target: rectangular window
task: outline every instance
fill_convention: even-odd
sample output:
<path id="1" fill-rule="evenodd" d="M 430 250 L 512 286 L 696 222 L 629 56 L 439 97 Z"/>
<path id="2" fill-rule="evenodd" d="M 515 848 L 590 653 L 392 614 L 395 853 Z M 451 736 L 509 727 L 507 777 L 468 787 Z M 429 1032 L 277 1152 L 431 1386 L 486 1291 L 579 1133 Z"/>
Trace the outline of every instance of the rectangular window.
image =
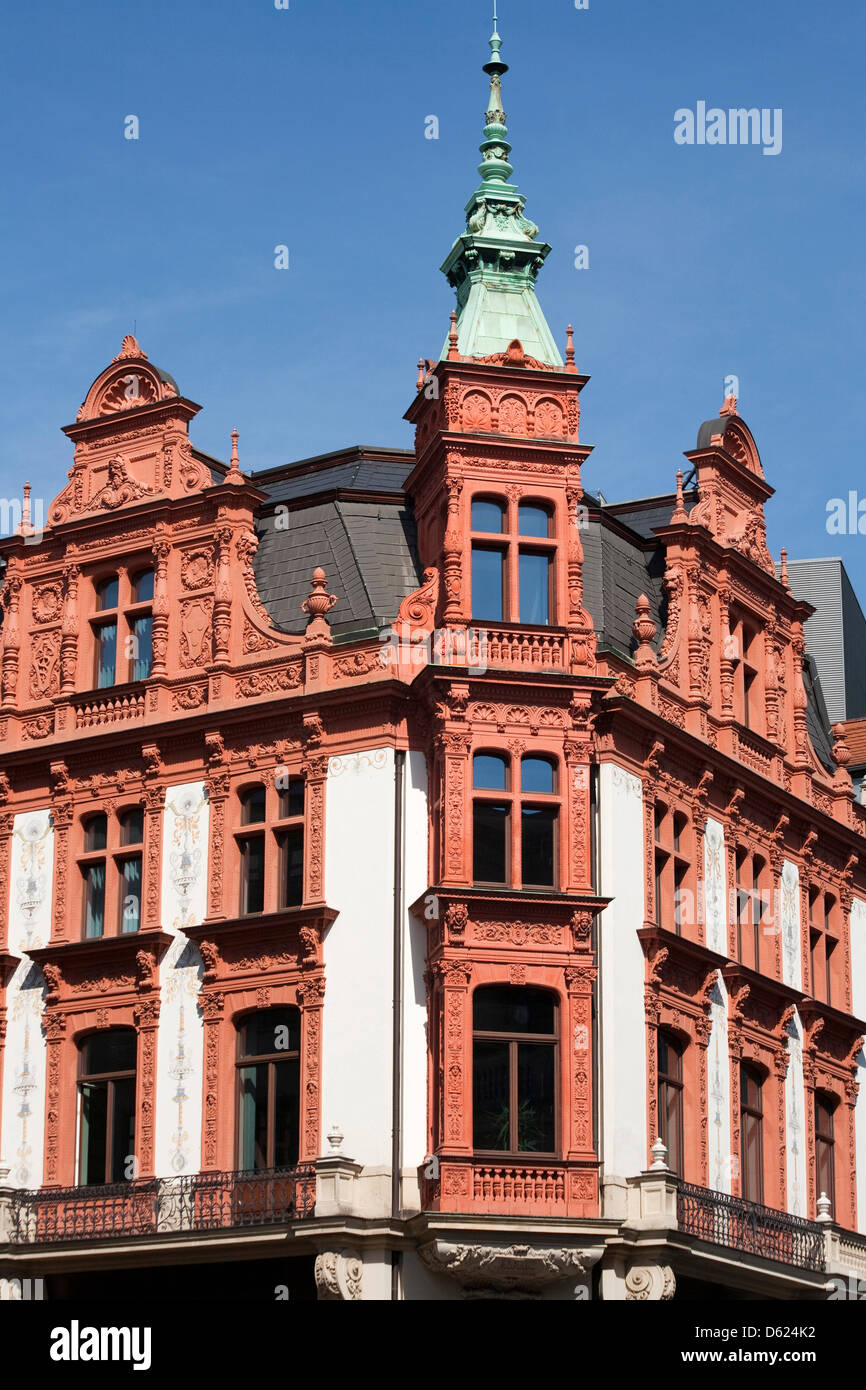
<path id="1" fill-rule="evenodd" d="M 555 865 L 556 809 L 546 807 L 540 808 L 523 805 L 521 809 L 521 836 L 522 882 L 523 886 L 534 886 L 555 887 Z"/>
<path id="2" fill-rule="evenodd" d="M 498 622 L 503 621 L 504 611 L 504 555 L 501 550 L 478 546 L 472 546 L 472 615 L 474 619 Z"/>
<path id="3" fill-rule="evenodd" d="M 100 689 L 111 687 L 115 684 L 117 628 L 116 623 L 105 623 L 97 626 L 95 630 L 96 640 L 96 686 Z"/>
<path id="4" fill-rule="evenodd" d="M 539 625 L 548 625 L 550 621 L 550 559 L 548 555 L 521 550 L 519 556 L 519 621 L 526 624 Z"/>
<path id="5" fill-rule="evenodd" d="M 299 825 L 277 833 L 281 867 L 281 907 L 287 908 L 299 906 L 303 903 L 303 891 L 304 835 L 303 826 Z"/>
<path id="6" fill-rule="evenodd" d="M 130 668 L 130 680 L 137 681 L 147 679 L 151 673 L 153 657 L 152 640 L 153 619 L 151 614 L 133 618 L 131 623 L 132 657 Z"/>
<path id="7" fill-rule="evenodd" d="M 741 1192 L 744 1199 L 759 1204 L 763 1204 L 763 1162 L 762 1139 L 763 1111 L 762 1078 L 754 1069 L 743 1064 L 740 1072 L 741 1142 Z"/>
<path id="8" fill-rule="evenodd" d="M 477 1039 L 474 1046 L 473 1083 L 473 1146 L 478 1151 L 510 1151 L 509 1042 Z"/>
<path id="9" fill-rule="evenodd" d="M 85 938 L 103 937 L 105 924 L 105 863 L 88 864 L 83 868 L 85 917 Z"/>
<path id="10" fill-rule="evenodd" d="M 555 1049 L 549 1045 L 520 1042 L 517 1046 L 517 1150 L 522 1153 L 552 1153 L 556 1151 L 555 1100 Z"/>
<path id="11" fill-rule="evenodd" d="M 241 914 L 246 915 L 261 913 L 264 909 L 264 899 L 265 877 L 264 873 L 265 841 L 263 834 L 246 838 L 240 841 L 242 874 L 241 879 Z"/>
<path id="12" fill-rule="evenodd" d="M 816 1185 L 818 1198 L 825 1193 L 830 1199 L 832 1212 L 835 1208 L 835 1170 L 834 1111 L 828 1102 L 816 1094 L 815 1101 L 816 1166 Z"/>
<path id="13" fill-rule="evenodd" d="M 474 878 L 476 882 L 504 884 L 508 881 L 507 873 L 509 828 L 510 820 L 508 807 L 477 800 L 474 804 L 473 823 L 473 842 Z"/>
<path id="14" fill-rule="evenodd" d="M 141 905 L 142 856 L 131 856 L 122 861 L 120 868 L 120 930 L 122 934 L 135 933 L 140 929 Z"/>
<path id="15" fill-rule="evenodd" d="M 268 1168 L 268 1063 L 241 1068 L 240 1073 L 240 1120 L 241 1150 L 240 1161 L 242 1171 L 260 1171 Z"/>

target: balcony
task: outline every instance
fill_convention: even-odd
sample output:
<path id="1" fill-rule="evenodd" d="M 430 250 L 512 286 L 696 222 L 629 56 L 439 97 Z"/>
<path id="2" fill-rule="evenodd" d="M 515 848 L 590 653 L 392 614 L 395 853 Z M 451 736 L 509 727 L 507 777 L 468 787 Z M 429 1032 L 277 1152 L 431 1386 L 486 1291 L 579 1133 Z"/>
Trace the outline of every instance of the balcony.
<path id="1" fill-rule="evenodd" d="M 304 1165 L 293 1168 L 251 1172 L 220 1172 L 106 1185 L 12 1192 L 10 1202 L 10 1246 L 29 1246 L 188 1233 L 227 1232 L 244 1228 L 271 1226 L 302 1220 L 314 1214 L 316 1199 L 315 1165 Z"/>
<path id="2" fill-rule="evenodd" d="M 821 1224 L 762 1206 L 733 1196 L 679 1181 L 677 1185 L 677 1226 L 679 1230 L 707 1242 L 818 1273 L 825 1270 L 825 1244 Z"/>

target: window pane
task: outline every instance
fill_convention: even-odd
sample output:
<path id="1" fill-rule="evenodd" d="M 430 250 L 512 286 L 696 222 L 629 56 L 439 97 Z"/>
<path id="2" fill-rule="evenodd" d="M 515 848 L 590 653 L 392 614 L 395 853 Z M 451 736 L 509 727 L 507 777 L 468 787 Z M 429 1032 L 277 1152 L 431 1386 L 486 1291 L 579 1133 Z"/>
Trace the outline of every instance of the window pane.
<path id="1" fill-rule="evenodd" d="M 504 556 L 501 551 L 472 546 L 472 618 L 490 621 L 503 621 L 503 590 Z"/>
<path id="2" fill-rule="evenodd" d="M 305 781 L 303 777 L 294 777 L 289 779 L 289 786 L 279 792 L 279 813 L 281 820 L 304 815 Z"/>
<path id="3" fill-rule="evenodd" d="M 261 1064 L 256 1066 L 241 1068 L 240 1074 L 240 1165 L 243 1171 L 261 1170 L 268 1167 L 267 1143 L 268 1077 L 268 1064 Z"/>
<path id="4" fill-rule="evenodd" d="M 503 533 L 504 507 L 495 501 L 475 499 L 472 504 L 472 530 L 476 532 L 491 533 Z"/>
<path id="5" fill-rule="evenodd" d="M 88 1039 L 83 1049 L 83 1074 L 87 1076 L 114 1074 L 135 1070 L 137 1041 L 135 1032 L 130 1029 L 114 1029 L 94 1035 Z"/>
<path id="6" fill-rule="evenodd" d="M 110 1181 L 117 1182 L 128 1180 L 133 1170 L 129 1161 L 135 1154 L 135 1082 L 134 1077 L 112 1083 L 112 1168 Z"/>
<path id="7" fill-rule="evenodd" d="M 555 789 L 553 764 L 547 760 L 535 757 L 524 757 L 521 766 L 521 790 L 525 793 L 553 794 Z"/>
<path id="8" fill-rule="evenodd" d="M 550 532 L 550 513 L 544 508 L 536 505 L 522 504 L 519 508 L 519 532 L 520 536 L 547 538 Z"/>
<path id="9" fill-rule="evenodd" d="M 278 837 L 282 866 L 282 880 L 281 907 L 299 907 L 303 901 L 303 860 L 304 828 L 300 825 L 282 833 Z"/>
<path id="10" fill-rule="evenodd" d="M 152 601 L 154 596 L 154 575 L 153 571 L 145 571 L 138 575 L 133 582 L 133 602 L 137 603 L 140 602 Z"/>
<path id="11" fill-rule="evenodd" d="M 518 1128 L 517 1151 L 522 1152 L 553 1153 L 556 1148 L 555 1125 L 555 1050 L 552 1045 L 518 1044 Z"/>
<path id="12" fill-rule="evenodd" d="M 263 1057 L 281 1054 L 287 1055 L 300 1050 L 300 1012 L 293 1008 L 277 1008 L 256 1013 L 247 1020 L 243 1028 L 240 1054 L 244 1057 Z"/>
<path id="13" fill-rule="evenodd" d="M 115 684 L 115 662 L 117 627 L 114 623 L 99 625 L 96 629 L 96 680 L 97 688 L 106 688 Z"/>
<path id="14" fill-rule="evenodd" d="M 146 679 L 150 676 L 153 656 L 152 643 L 153 618 L 150 614 L 133 619 L 131 626 L 132 650 L 132 658 L 130 672 L 131 681 L 138 681 Z"/>
<path id="15" fill-rule="evenodd" d="M 497 1032 L 554 1036 L 556 1021 L 554 995 L 548 991 L 531 987 L 492 986 L 476 989 L 473 999 L 474 1030 L 478 1032 Z"/>
<path id="16" fill-rule="evenodd" d="M 121 933 L 133 933 L 138 931 L 140 927 L 142 860 L 141 856 L 134 856 L 122 861 L 120 890 L 121 898 Z"/>
<path id="17" fill-rule="evenodd" d="M 678 1085 L 662 1081 L 659 1085 L 659 1117 L 660 1135 L 668 1150 L 668 1161 L 672 1170 L 681 1175 L 683 1171 L 683 1121 L 682 1090 Z"/>
<path id="18" fill-rule="evenodd" d="M 275 1167 L 292 1167 L 298 1162 L 299 1146 L 299 1113 L 300 1107 L 299 1084 L 300 1064 L 298 1060 L 278 1063 L 271 1068 L 275 1089 L 274 1104 L 274 1153 L 273 1162 Z"/>
<path id="19" fill-rule="evenodd" d="M 556 813 L 555 808 L 533 808 L 523 807 L 521 816 L 522 844 L 522 881 L 524 885 L 554 886 L 555 882 L 554 854 Z"/>
<path id="20" fill-rule="evenodd" d="M 104 1082 L 96 1084 L 85 1083 L 80 1086 L 81 1108 L 81 1181 L 84 1185 L 105 1183 L 106 1178 L 106 1161 L 108 1084 Z"/>
<path id="21" fill-rule="evenodd" d="M 658 1032 L 658 1067 L 659 1073 L 673 1079 L 682 1080 L 682 1054 L 675 1042 L 664 1033 Z"/>
<path id="22" fill-rule="evenodd" d="M 264 869 L 265 847 L 264 836 L 256 836 L 241 842 L 242 864 L 242 914 L 249 914 L 262 912 L 264 908 Z"/>
<path id="23" fill-rule="evenodd" d="M 143 840 L 143 810 L 139 806 L 124 812 L 120 817 L 120 828 L 121 832 L 120 841 L 121 845 L 134 845 L 141 844 Z"/>
<path id="24" fill-rule="evenodd" d="M 507 882 L 507 844 L 509 820 L 508 807 L 481 802 L 475 802 L 473 817 L 473 874 L 476 882 L 503 884 Z"/>
<path id="25" fill-rule="evenodd" d="M 242 824 L 255 824 L 264 822 L 266 817 L 266 793 L 264 785 L 249 789 L 241 794 L 242 812 Z"/>
<path id="26" fill-rule="evenodd" d="M 103 862 L 86 866 L 83 871 L 85 900 L 85 938 L 101 937 L 104 933 L 105 893 L 105 864 Z"/>
<path id="27" fill-rule="evenodd" d="M 101 581 L 96 587 L 96 601 L 97 611 L 111 610 L 118 606 L 118 581 L 116 576 Z"/>
<path id="28" fill-rule="evenodd" d="M 107 842 L 107 818 L 104 814 L 89 818 L 85 826 L 85 852 L 97 852 L 105 849 Z"/>
<path id="29" fill-rule="evenodd" d="M 499 790 L 507 790 L 507 763 L 504 758 L 490 754 L 475 754 L 473 761 L 473 784 L 476 789 Z"/>
<path id="30" fill-rule="evenodd" d="M 509 1043 L 475 1039 L 473 1051 L 473 1145 L 476 1150 L 508 1151 L 510 1147 L 509 1059 Z"/>
<path id="31" fill-rule="evenodd" d="M 521 551 L 519 559 L 519 589 L 520 623 L 544 625 L 549 624 L 549 568 L 550 564 L 548 556 Z"/>
<path id="32" fill-rule="evenodd" d="M 742 1174 L 741 1178 L 742 1194 L 746 1200 L 758 1203 L 763 1201 L 762 1147 L 761 1138 L 761 1118 L 746 1112 L 742 1117 Z"/>

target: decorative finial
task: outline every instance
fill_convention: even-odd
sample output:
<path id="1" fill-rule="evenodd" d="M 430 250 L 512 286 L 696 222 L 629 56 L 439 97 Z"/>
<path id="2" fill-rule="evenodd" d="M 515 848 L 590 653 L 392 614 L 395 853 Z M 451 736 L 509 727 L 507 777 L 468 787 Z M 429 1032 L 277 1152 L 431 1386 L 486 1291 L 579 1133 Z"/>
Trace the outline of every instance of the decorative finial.
<path id="1" fill-rule="evenodd" d="M 784 547 L 781 551 L 780 582 L 790 593 L 790 585 L 787 564 L 787 551 Z"/>
<path id="2" fill-rule="evenodd" d="M 845 740 L 846 736 L 845 724 L 837 723 L 831 729 L 834 739 L 831 751 L 831 756 L 838 767 L 844 770 L 851 760 L 851 752 Z"/>
<path id="3" fill-rule="evenodd" d="M 831 1202 L 826 1192 L 822 1192 L 817 1201 L 817 1221 L 821 1223 L 832 1223 Z"/>
<path id="4" fill-rule="evenodd" d="M 643 672 L 654 669 L 656 665 L 656 656 L 651 644 L 657 635 L 657 628 L 650 615 L 650 602 L 646 594 L 641 594 L 636 601 L 636 615 L 632 630 L 633 637 L 637 645 L 635 656 L 636 667 Z"/>
<path id="5" fill-rule="evenodd" d="M 728 395 L 725 399 L 719 413 L 720 417 L 733 416 L 737 415 L 738 405 L 737 397 L 733 395 Z"/>
<path id="6" fill-rule="evenodd" d="M 232 446 L 230 465 L 230 470 L 224 482 L 234 485 L 238 485 L 244 482 L 243 475 L 240 470 L 238 448 L 239 432 L 235 429 L 231 432 Z"/>
<path id="7" fill-rule="evenodd" d="M 312 575 L 312 586 L 310 594 L 300 607 L 311 616 L 308 626 L 308 632 L 312 628 L 321 630 L 320 624 L 327 630 L 329 626 L 324 616 L 338 603 L 337 595 L 327 593 L 326 576 L 324 569 L 317 566 Z"/>
<path id="8" fill-rule="evenodd" d="M 330 1152 L 332 1156 L 341 1154 L 344 1135 L 339 1126 L 335 1124 L 331 1128 L 327 1136 L 327 1140 L 330 1148 Z"/>
<path id="9" fill-rule="evenodd" d="M 422 358 L 418 360 L 418 376 L 416 385 L 416 389 L 419 393 L 424 389 L 425 380 L 424 359 Z"/>
<path id="10" fill-rule="evenodd" d="M 574 334 L 573 326 L 570 323 L 567 328 L 566 367 L 566 371 L 572 373 L 576 373 L 577 369 L 575 363 Z"/>
<path id="11" fill-rule="evenodd" d="M 31 518 L 31 505 L 30 501 L 31 489 L 31 483 L 25 482 L 23 486 L 23 494 L 22 517 L 16 533 L 25 536 L 31 536 L 35 533 Z"/>
<path id="12" fill-rule="evenodd" d="M 650 1167 L 650 1171 L 669 1171 L 668 1158 L 668 1149 L 659 1136 L 652 1146 L 650 1151 L 653 1157 L 653 1161 Z"/>
<path id="13" fill-rule="evenodd" d="M 676 500 L 675 508 L 671 518 L 671 524 L 686 522 L 688 518 L 684 505 L 683 472 L 678 468 L 676 476 L 677 481 Z"/>
<path id="14" fill-rule="evenodd" d="M 459 337 L 457 323 L 458 316 L 456 310 L 452 310 L 450 316 L 451 325 L 449 332 L 449 341 L 448 360 L 460 360 L 460 356 L 458 348 Z"/>

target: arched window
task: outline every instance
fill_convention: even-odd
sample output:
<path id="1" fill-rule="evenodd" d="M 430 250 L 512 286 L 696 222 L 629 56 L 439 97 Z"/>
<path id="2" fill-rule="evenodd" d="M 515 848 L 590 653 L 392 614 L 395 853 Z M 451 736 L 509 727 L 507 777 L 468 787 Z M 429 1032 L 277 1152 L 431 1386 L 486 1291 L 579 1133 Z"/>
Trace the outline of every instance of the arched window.
<path id="1" fill-rule="evenodd" d="M 476 1152 L 553 1156 L 557 1153 L 558 1102 L 557 1077 L 558 1012 L 554 994 L 534 987 L 485 986 L 476 989 L 473 1000 L 473 1146 Z"/>
<path id="2" fill-rule="evenodd" d="M 741 1181 L 741 1194 L 746 1200 L 762 1204 L 764 1195 L 763 1170 L 763 1074 L 755 1067 L 742 1062 L 740 1076 Z"/>
<path id="3" fill-rule="evenodd" d="M 92 1035 L 83 1042 L 79 1056 L 79 1181 L 85 1185 L 122 1182 L 135 1176 L 136 1033 L 133 1029 L 119 1028 Z"/>
<path id="4" fill-rule="evenodd" d="M 829 1097 L 816 1092 L 815 1097 L 816 1188 L 817 1196 L 825 1194 L 829 1197 L 831 1204 L 831 1212 L 835 1215 L 835 1101 Z"/>
<path id="5" fill-rule="evenodd" d="M 552 506 L 539 502 L 506 503 L 499 499 L 480 496 L 473 499 L 471 513 L 472 539 L 472 617 L 480 621 L 521 623 L 544 627 L 557 621 L 553 579 L 556 550 Z"/>
<path id="6" fill-rule="evenodd" d="M 86 817 L 82 825 L 82 851 L 78 857 L 83 889 L 83 935 L 85 939 L 102 937 L 107 934 L 126 934 L 140 930 L 141 915 L 143 853 L 143 810 L 137 805 L 110 817 L 105 812 Z"/>
<path id="7" fill-rule="evenodd" d="M 152 644 L 154 573 L 152 569 L 142 569 L 129 575 L 112 575 L 99 580 L 94 587 L 94 615 L 91 621 L 94 652 L 94 683 L 97 688 L 107 688 L 119 683 L 142 681 L 151 675 L 153 657 Z"/>
<path id="8" fill-rule="evenodd" d="M 240 824 L 235 836 L 241 860 L 239 913 L 246 915 L 273 912 L 302 905 L 303 898 L 305 781 L 303 777 L 282 777 L 272 785 L 258 784 L 240 791 L 238 798 Z"/>
<path id="9" fill-rule="evenodd" d="M 241 1171 L 259 1171 L 295 1167 L 299 1153 L 300 1086 L 300 1011 L 295 1008 L 278 1008 L 255 1013 L 242 1020 L 238 1033 L 238 1164 Z"/>
<path id="10" fill-rule="evenodd" d="M 676 1036 L 664 1030 L 658 1030 L 658 1122 L 659 1136 L 667 1147 L 669 1167 L 681 1177 L 684 1173 L 683 1060 L 683 1044 Z"/>
<path id="11" fill-rule="evenodd" d="M 555 888 L 557 881 L 559 799 L 555 759 L 535 755 L 512 760 L 499 753 L 478 752 L 473 757 L 473 875 L 475 883 L 508 884 L 518 887 Z"/>

